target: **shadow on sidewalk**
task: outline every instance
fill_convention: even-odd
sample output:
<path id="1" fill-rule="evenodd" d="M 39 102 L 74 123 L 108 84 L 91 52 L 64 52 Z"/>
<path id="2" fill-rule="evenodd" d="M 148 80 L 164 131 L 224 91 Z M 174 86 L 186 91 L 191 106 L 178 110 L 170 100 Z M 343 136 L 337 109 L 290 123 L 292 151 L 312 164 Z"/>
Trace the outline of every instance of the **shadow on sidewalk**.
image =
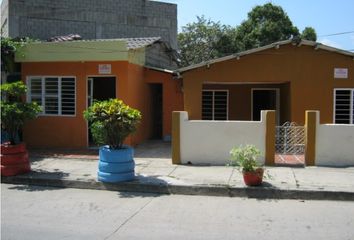
<path id="1" fill-rule="evenodd" d="M 10 187 L 7 189 L 13 190 L 17 190 L 31 192 L 35 192 L 46 191 L 59 190 L 64 188 L 56 187 L 47 186 L 31 185 L 15 185 L 17 186 Z"/>
<path id="2" fill-rule="evenodd" d="M 14 184 L 25 184 L 21 185 L 14 186 L 8 189 L 21 190 L 31 192 L 40 191 L 57 190 L 61 189 L 55 183 L 53 186 L 52 182 L 61 183 L 65 177 L 69 176 L 69 174 L 61 171 L 53 171 L 53 172 L 42 170 L 36 169 L 29 172 L 30 173 L 15 176 L 3 177 L 1 179 L 3 183 Z"/>
<path id="3" fill-rule="evenodd" d="M 138 192 L 125 192 L 121 191 L 123 192 L 118 192 L 119 199 L 120 198 L 152 198 L 161 197 L 161 194 L 157 193 Z"/>
<path id="4" fill-rule="evenodd" d="M 135 180 L 124 182 L 113 183 L 109 183 L 101 182 L 105 190 L 119 191 L 118 192 L 119 197 L 124 198 L 147 197 L 159 197 L 163 194 L 168 194 L 170 193 L 168 185 L 168 182 L 162 179 L 158 175 L 152 176 L 148 176 L 137 174 L 134 179 Z"/>

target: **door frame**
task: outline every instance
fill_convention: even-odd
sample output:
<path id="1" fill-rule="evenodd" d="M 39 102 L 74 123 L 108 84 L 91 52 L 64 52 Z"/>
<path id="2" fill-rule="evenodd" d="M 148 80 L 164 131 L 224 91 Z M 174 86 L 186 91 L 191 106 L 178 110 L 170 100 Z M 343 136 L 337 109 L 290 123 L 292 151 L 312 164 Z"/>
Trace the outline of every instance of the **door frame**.
<path id="1" fill-rule="evenodd" d="M 86 85 L 85 93 L 86 91 L 85 100 L 85 106 L 86 106 L 85 110 L 89 107 L 88 105 L 88 101 L 89 95 L 90 93 L 91 102 L 92 104 L 93 88 L 93 80 L 91 83 L 91 91 L 92 92 L 88 93 L 88 85 L 91 77 L 92 78 L 98 78 L 103 77 L 101 78 L 108 77 L 114 77 L 115 79 L 115 88 L 116 86 L 115 93 L 115 98 L 119 97 L 118 96 L 117 88 L 118 84 L 117 79 L 118 81 L 118 77 L 115 75 L 86 75 L 86 81 L 85 87 Z M 89 135 L 89 130 L 88 121 L 85 120 L 86 124 L 86 139 L 87 147 L 90 148 Z"/>
<path id="2" fill-rule="evenodd" d="M 275 91 L 276 95 L 276 110 L 275 108 L 276 114 L 276 119 L 277 125 L 279 125 L 280 119 L 280 88 L 251 88 L 251 120 L 254 121 L 253 118 L 254 118 L 253 114 L 254 102 L 253 98 L 254 94 L 254 91 L 260 91 L 258 90 L 265 91 Z"/>

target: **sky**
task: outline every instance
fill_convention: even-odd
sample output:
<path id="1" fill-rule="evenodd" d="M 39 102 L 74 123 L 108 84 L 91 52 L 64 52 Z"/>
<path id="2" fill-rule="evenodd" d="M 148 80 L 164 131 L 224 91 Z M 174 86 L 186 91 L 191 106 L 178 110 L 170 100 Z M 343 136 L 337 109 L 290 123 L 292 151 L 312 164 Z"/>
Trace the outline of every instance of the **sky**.
<path id="1" fill-rule="evenodd" d="M 182 27 L 189 23 L 196 21 L 196 16 L 200 16 L 204 15 L 207 19 L 227 25 L 234 26 L 239 25 L 243 20 L 247 19 L 247 14 L 255 5 L 262 5 L 268 2 L 281 6 L 288 15 L 293 24 L 299 28 L 300 32 L 306 27 L 311 25 L 316 31 L 318 36 L 317 41 L 330 46 L 346 50 L 354 51 L 354 0 L 274 0 L 270 1 L 260 0 L 159 0 L 162 2 L 176 3 L 178 7 L 178 31 L 180 32 Z M 332 36 L 327 36 L 333 34 L 342 33 L 345 32 L 351 32 L 351 33 Z"/>

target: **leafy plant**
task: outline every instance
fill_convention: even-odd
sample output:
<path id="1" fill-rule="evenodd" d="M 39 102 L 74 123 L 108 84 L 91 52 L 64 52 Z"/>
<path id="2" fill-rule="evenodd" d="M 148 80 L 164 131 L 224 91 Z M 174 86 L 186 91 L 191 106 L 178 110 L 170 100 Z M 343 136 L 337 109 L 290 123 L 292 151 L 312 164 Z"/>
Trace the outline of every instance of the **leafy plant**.
<path id="1" fill-rule="evenodd" d="M 137 128 L 137 126 L 141 119 L 141 114 L 138 110 L 131 108 L 123 103 L 123 101 L 118 99 L 112 99 L 105 101 L 97 101 L 84 112 L 84 118 L 89 121 L 92 134 L 95 141 L 99 144 L 108 144 L 111 149 L 116 149 L 122 148 L 123 142 L 128 135 L 135 132 Z"/>
<path id="2" fill-rule="evenodd" d="M 257 159 L 261 154 L 260 150 L 258 149 L 253 145 L 246 145 L 244 148 L 241 144 L 241 146 L 232 148 L 230 152 L 231 157 L 229 165 L 232 166 L 240 166 L 244 172 L 252 172 L 256 171 L 256 169 L 260 167 L 259 163 L 258 163 Z"/>
<path id="3" fill-rule="evenodd" d="M 27 44 L 27 43 L 35 41 L 28 38 L 7 38 L 1 37 L 1 61 L 2 69 L 6 72 L 11 73 L 16 71 L 16 64 L 14 60 L 15 57 L 15 53 L 21 51 L 19 50 Z"/>
<path id="4" fill-rule="evenodd" d="M 41 107 L 35 102 L 31 103 L 27 103 L 22 101 L 22 95 L 26 93 L 26 87 L 21 80 L 17 82 L 1 84 L 1 88 L 2 100 L 0 101 L 1 111 L 1 128 L 6 131 L 9 137 L 9 141 L 12 146 L 18 143 L 17 138 L 19 132 L 22 128 L 26 120 L 34 119 L 41 111 Z"/>

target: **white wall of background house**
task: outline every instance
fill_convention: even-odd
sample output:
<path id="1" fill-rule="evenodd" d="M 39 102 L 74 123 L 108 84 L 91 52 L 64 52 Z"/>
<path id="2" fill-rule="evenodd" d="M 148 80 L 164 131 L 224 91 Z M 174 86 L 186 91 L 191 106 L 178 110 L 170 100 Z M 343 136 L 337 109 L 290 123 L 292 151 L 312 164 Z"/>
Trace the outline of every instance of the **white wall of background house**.
<path id="1" fill-rule="evenodd" d="M 230 158 L 229 151 L 235 146 L 251 144 L 256 146 L 263 153 L 259 160 L 262 165 L 265 161 L 265 152 L 266 116 L 266 112 L 262 110 L 261 121 L 210 121 L 188 120 L 188 112 L 181 112 L 180 117 L 180 137 L 181 163 L 186 164 L 189 162 L 193 164 L 202 164 L 223 165 L 227 164 Z"/>

